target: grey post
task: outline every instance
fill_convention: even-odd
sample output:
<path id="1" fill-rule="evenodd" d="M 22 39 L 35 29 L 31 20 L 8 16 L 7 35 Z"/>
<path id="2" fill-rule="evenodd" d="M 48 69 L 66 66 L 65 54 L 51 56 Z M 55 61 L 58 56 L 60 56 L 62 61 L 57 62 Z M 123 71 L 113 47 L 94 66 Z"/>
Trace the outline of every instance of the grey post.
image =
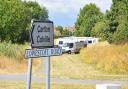
<path id="1" fill-rule="evenodd" d="M 27 85 L 26 89 L 31 89 L 31 82 L 32 70 L 32 58 L 29 58 L 28 61 L 28 67 L 27 80 Z"/>
<path id="2" fill-rule="evenodd" d="M 46 81 L 45 79 L 46 83 L 46 87 L 45 85 L 46 89 L 50 89 L 50 55 L 49 57 L 45 57 L 45 65 L 46 73 L 45 77 L 46 75 Z"/>

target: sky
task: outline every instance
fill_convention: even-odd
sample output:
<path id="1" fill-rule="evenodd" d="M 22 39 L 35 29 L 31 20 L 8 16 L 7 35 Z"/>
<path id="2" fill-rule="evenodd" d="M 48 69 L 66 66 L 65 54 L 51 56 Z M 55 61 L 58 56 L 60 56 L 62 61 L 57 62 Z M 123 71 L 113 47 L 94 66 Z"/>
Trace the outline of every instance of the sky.
<path id="1" fill-rule="evenodd" d="M 87 4 L 91 3 L 95 3 L 97 6 L 98 7 L 100 8 L 101 12 L 105 13 L 106 10 L 109 10 L 112 4 L 112 0 L 27 0 L 30 1 L 34 1 L 38 2 L 41 6 L 45 6 L 47 8 L 49 15 L 49 19 L 54 22 L 55 27 L 56 26 L 60 25 L 64 27 L 67 26 L 73 26 L 77 19 L 78 14 L 79 16 L 79 12 L 80 8 L 82 8 Z"/>

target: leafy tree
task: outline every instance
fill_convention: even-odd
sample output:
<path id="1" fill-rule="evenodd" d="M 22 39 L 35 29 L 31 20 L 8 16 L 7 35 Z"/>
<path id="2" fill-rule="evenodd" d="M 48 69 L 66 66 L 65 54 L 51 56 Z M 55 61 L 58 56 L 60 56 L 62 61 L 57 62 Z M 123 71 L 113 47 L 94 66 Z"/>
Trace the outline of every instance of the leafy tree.
<path id="1" fill-rule="evenodd" d="M 101 19 L 99 18 L 102 18 L 102 13 L 101 13 L 99 8 L 97 7 L 95 6 L 97 5 L 90 3 L 92 4 L 87 5 L 84 7 L 82 8 L 84 9 L 80 9 L 80 15 L 79 15 L 75 24 L 76 32 L 75 30 L 75 35 L 80 36 L 91 36 L 91 31 L 95 24 L 97 22 Z"/>
<path id="2" fill-rule="evenodd" d="M 67 29 L 64 29 L 62 34 L 64 34 L 61 36 L 70 36 L 71 32 Z"/>
<path id="3" fill-rule="evenodd" d="M 109 34 L 109 29 L 108 31 L 109 25 L 109 21 L 105 19 L 104 20 L 97 22 L 94 27 L 93 27 L 91 32 L 91 36 L 96 37 L 100 37 L 101 40 L 106 40 L 108 38 Z"/>
<path id="4" fill-rule="evenodd" d="M 121 43 L 124 39 L 124 42 L 127 38 L 128 39 L 127 33 L 125 32 L 128 32 L 127 29 L 128 31 L 127 27 L 128 25 L 125 23 L 128 23 L 128 5 L 127 0 L 113 0 L 113 4 L 110 10 L 107 14 L 107 18 L 110 20 L 109 27 L 109 33 L 112 34 L 108 37 L 111 38 L 107 41 L 114 43 L 112 42 L 117 43 Z"/>
<path id="5" fill-rule="evenodd" d="M 46 8 L 44 7 L 40 7 L 40 6 L 37 2 L 27 1 L 29 2 L 24 2 L 25 6 L 31 11 L 31 15 L 32 19 L 35 19 L 40 20 L 38 19 L 43 20 L 47 20 L 48 18 L 48 12 Z"/>
<path id="6" fill-rule="evenodd" d="M 113 42 L 117 44 L 122 44 L 128 42 L 128 22 L 126 23 L 120 24 L 118 27 L 116 32 L 114 33 L 113 38 L 114 41 Z"/>
<path id="7" fill-rule="evenodd" d="M 24 28 L 25 30 L 28 25 L 28 21 L 29 22 L 31 21 L 30 14 L 31 13 L 29 13 L 27 8 L 25 8 L 24 4 L 19 0 L 1 0 L 0 3 L 1 3 L 0 6 L 0 35 L 1 41 L 12 41 L 12 43 L 14 43 L 18 41 L 19 39 L 20 41 L 19 36 L 20 32 L 21 33 Z"/>
<path id="8" fill-rule="evenodd" d="M 56 28 L 61 34 L 62 36 L 63 31 L 63 27 L 61 26 L 57 26 Z"/>
<path id="9" fill-rule="evenodd" d="M 48 10 L 43 9 L 42 10 L 40 6 L 39 8 L 39 5 L 35 2 L 28 2 L 24 2 L 20 0 L 0 0 L 0 41 L 11 41 L 13 43 L 24 43 L 24 42 L 29 40 L 29 35 L 30 25 L 31 19 L 48 18 L 47 11 Z M 32 7 L 28 6 L 31 5 L 31 6 Z M 31 3 L 32 3 L 32 5 L 30 4 Z"/>
<path id="10" fill-rule="evenodd" d="M 93 27 L 91 32 L 92 36 L 94 36 L 102 38 L 103 40 L 107 40 L 110 43 L 115 43 L 117 44 L 121 43 L 128 42 L 128 23 L 127 25 L 128 21 L 128 5 L 127 0 L 113 0 L 113 3 L 110 9 L 110 11 L 107 11 L 102 20 L 96 23 L 94 27 Z"/>

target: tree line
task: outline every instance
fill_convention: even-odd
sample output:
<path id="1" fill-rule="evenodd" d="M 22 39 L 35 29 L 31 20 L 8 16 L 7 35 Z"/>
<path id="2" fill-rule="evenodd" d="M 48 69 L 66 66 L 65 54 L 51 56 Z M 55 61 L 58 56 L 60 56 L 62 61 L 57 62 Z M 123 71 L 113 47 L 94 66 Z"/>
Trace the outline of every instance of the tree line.
<path id="1" fill-rule="evenodd" d="M 128 42 L 128 0 L 112 0 L 113 3 L 110 9 L 111 10 L 107 10 L 106 13 L 102 13 L 98 7 L 94 4 L 93 3 L 86 5 L 81 9 L 76 22 L 75 25 L 75 35 L 78 36 L 88 36 L 99 37 L 101 41 L 102 40 L 106 40 L 110 43 L 121 44 L 119 43 L 124 43 Z"/>
<path id="2" fill-rule="evenodd" d="M 31 20 L 34 19 L 41 20 L 39 19 L 43 20 L 47 20 L 48 18 L 48 12 L 46 8 L 45 7 L 41 7 L 37 2 L 28 1 L 28 2 L 20 0 L 0 0 L 0 40 L 1 42 L 5 41 L 7 42 L 11 41 L 13 43 L 23 43 L 27 41 L 29 41 L 29 33 L 31 29 Z"/>
<path id="3" fill-rule="evenodd" d="M 124 43 L 128 42 L 128 0 L 112 0 L 113 3 L 110 9 L 111 10 L 108 10 L 104 13 L 102 13 L 98 7 L 93 3 L 86 5 L 81 9 L 76 22 L 75 25 L 75 32 L 73 33 L 68 30 L 69 29 L 65 29 L 61 26 L 57 26 L 56 28 L 60 31 L 61 36 L 70 36 L 75 34 L 75 36 L 85 36 L 90 37 L 88 36 L 99 37 L 101 41 L 102 40 L 106 40 L 111 43 L 116 43 L 116 44 L 120 43 Z M 28 2 L 20 0 L 0 0 L 0 40 L 1 42 L 5 41 L 7 42 L 11 41 L 13 43 L 23 43 L 27 41 L 29 41 L 29 33 L 31 29 L 31 21 L 32 19 L 43 20 L 48 20 L 48 12 L 46 8 L 42 6 L 42 7 L 36 2 L 28 1 Z"/>
<path id="4" fill-rule="evenodd" d="M 54 36 L 55 38 L 68 36 L 73 36 L 74 33 L 71 31 L 70 30 L 72 29 L 65 28 L 59 25 L 60 26 L 56 26 L 55 29 L 56 30 L 60 33 L 59 35 L 55 33 Z"/>

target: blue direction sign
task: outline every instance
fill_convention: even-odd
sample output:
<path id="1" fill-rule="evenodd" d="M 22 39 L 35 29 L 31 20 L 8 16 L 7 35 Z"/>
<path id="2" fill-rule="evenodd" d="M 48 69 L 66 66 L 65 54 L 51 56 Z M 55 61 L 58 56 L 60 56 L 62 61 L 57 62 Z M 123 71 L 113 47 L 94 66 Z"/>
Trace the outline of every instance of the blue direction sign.
<path id="1" fill-rule="evenodd" d="M 58 56 L 62 54 L 62 48 L 58 47 L 59 48 L 51 48 L 37 49 L 26 49 L 25 52 L 25 58 L 29 58 L 42 57 L 56 56 Z"/>

